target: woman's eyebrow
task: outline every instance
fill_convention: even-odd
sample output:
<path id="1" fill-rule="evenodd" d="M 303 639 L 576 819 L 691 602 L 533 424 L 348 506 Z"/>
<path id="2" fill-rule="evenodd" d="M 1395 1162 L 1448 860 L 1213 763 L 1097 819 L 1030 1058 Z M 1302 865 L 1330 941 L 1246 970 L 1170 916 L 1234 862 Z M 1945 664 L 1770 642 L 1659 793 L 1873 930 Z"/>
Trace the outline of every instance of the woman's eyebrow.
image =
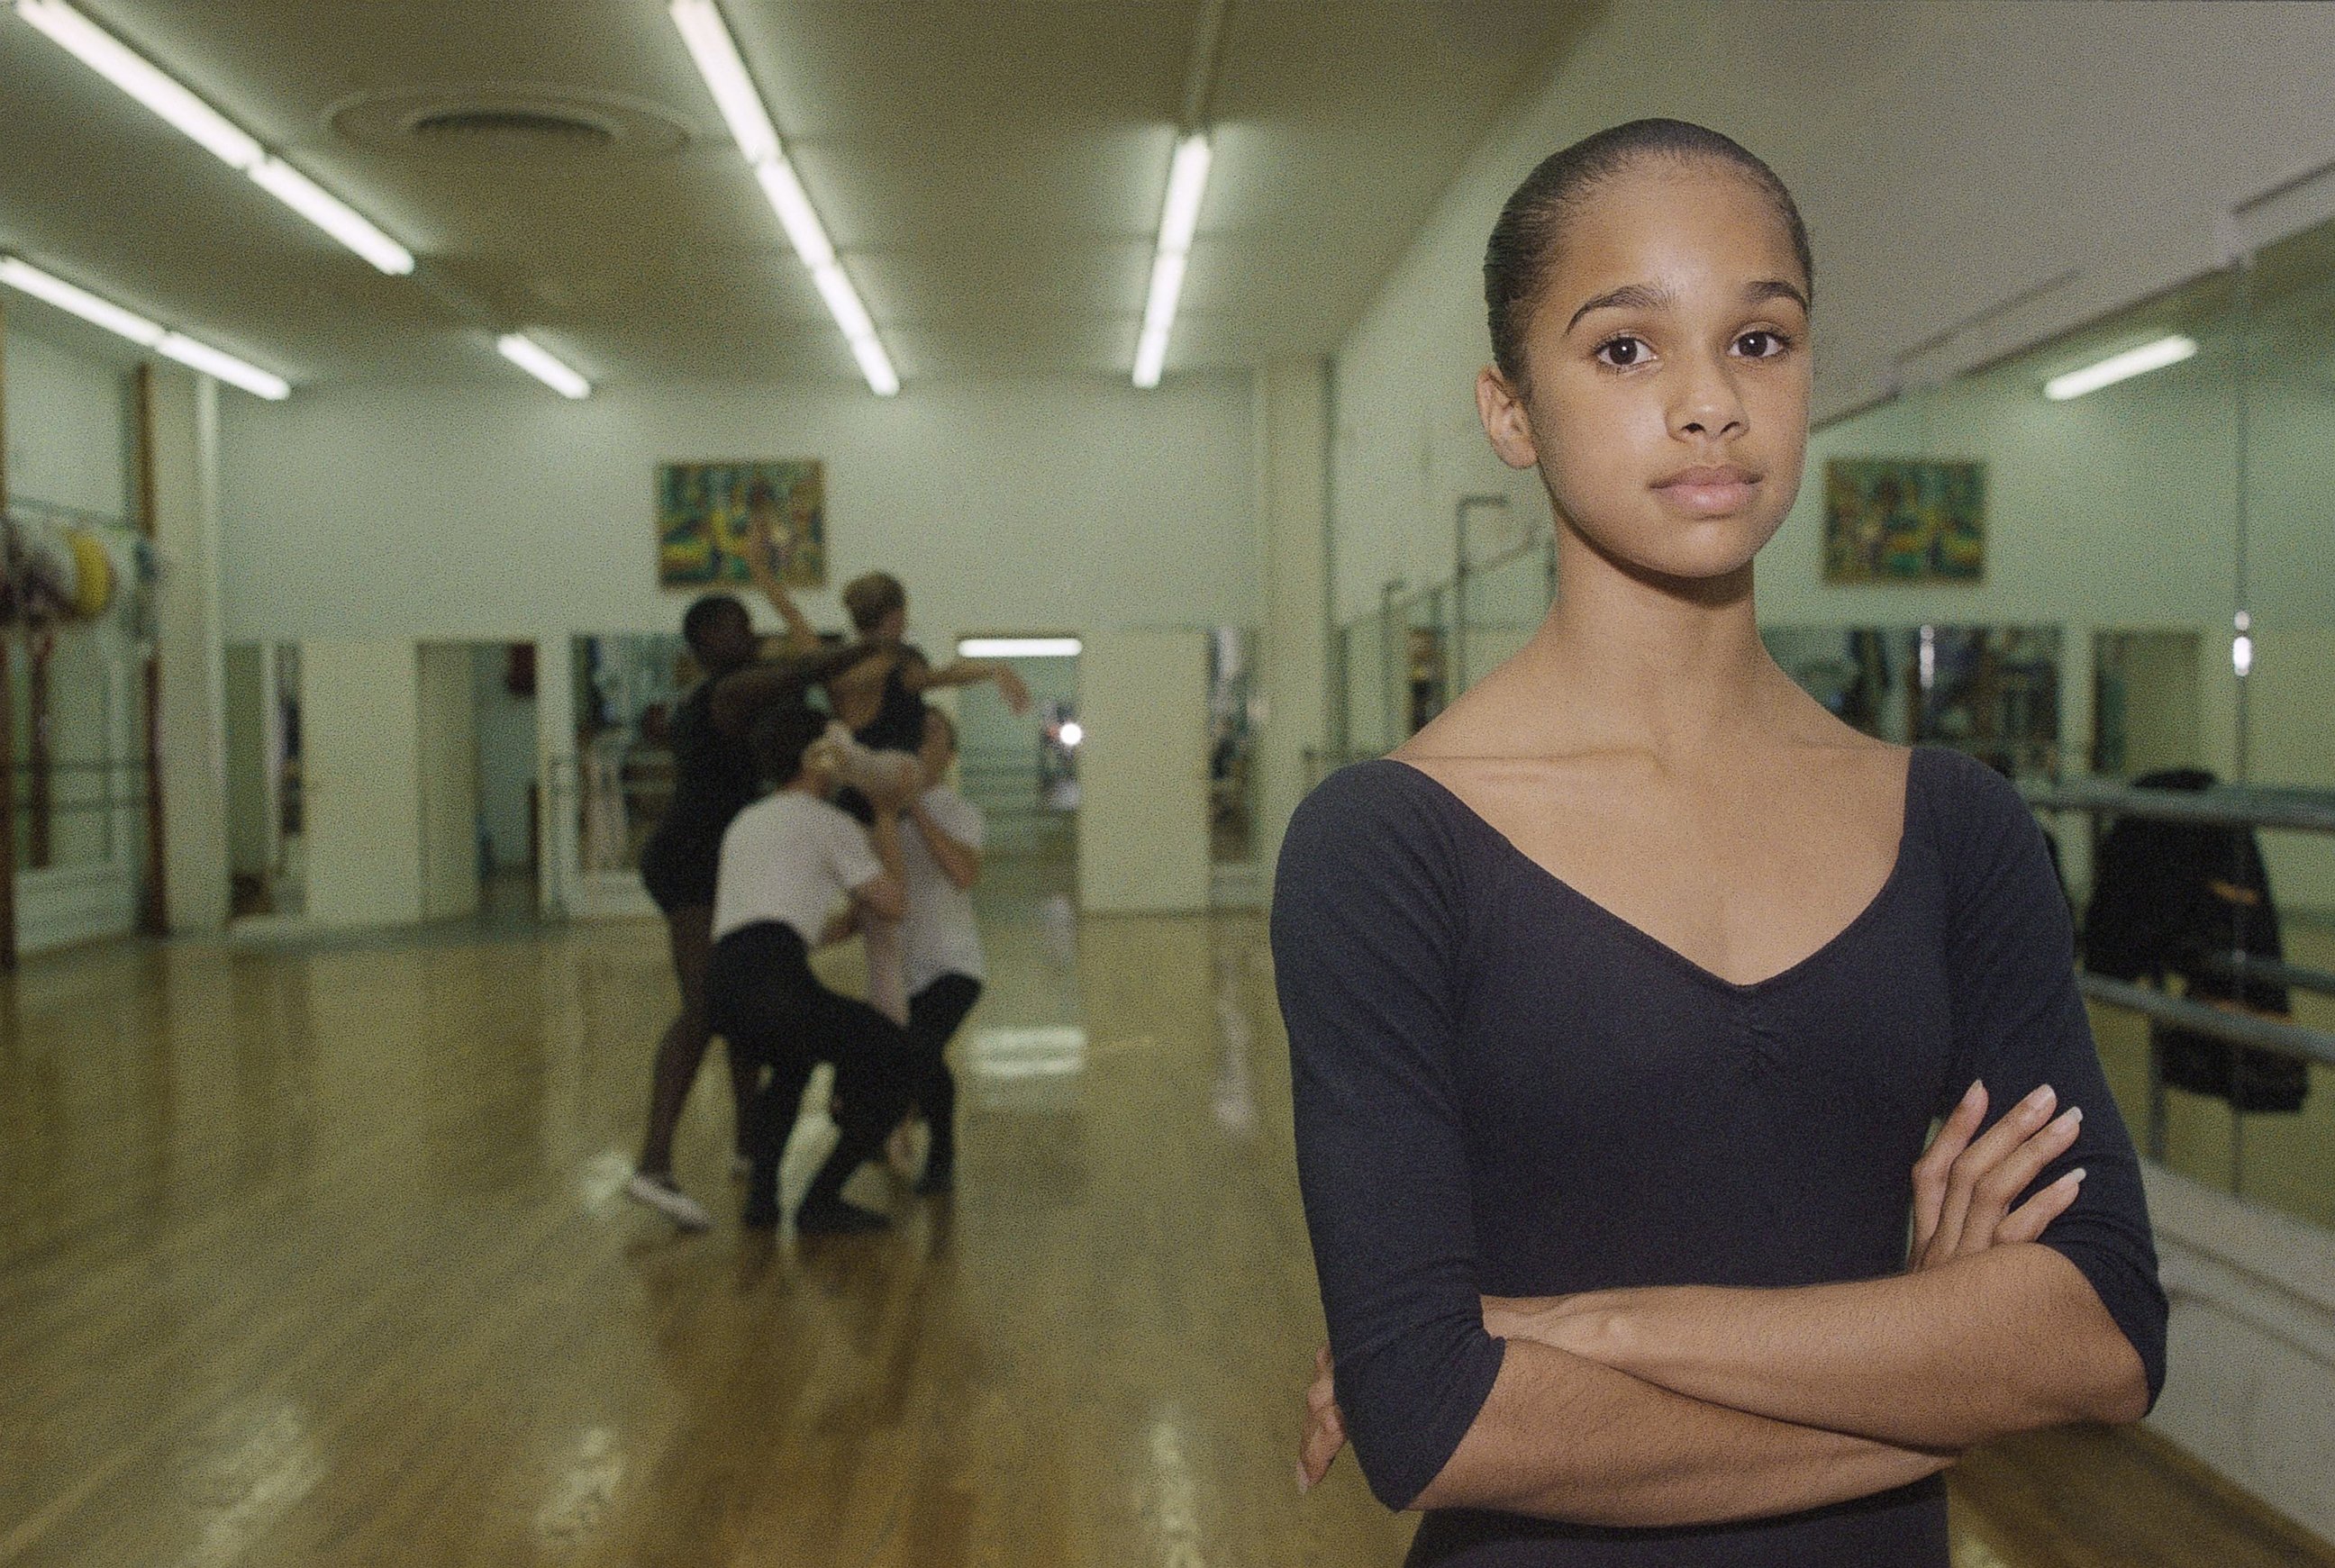
<path id="1" fill-rule="evenodd" d="M 1810 308 L 1803 290 L 1788 281 L 1771 279 L 1759 281 L 1747 286 L 1745 292 L 1746 304 L 1755 305 L 1777 298 L 1787 298 L 1798 305 L 1804 312 Z"/>
<path id="2" fill-rule="evenodd" d="M 1671 291 L 1651 285 L 1631 284 L 1593 297 L 1579 307 L 1569 320 L 1565 331 L 1570 332 L 1585 315 L 1602 309 L 1659 309 L 1674 303 L 1675 296 Z"/>
<path id="3" fill-rule="evenodd" d="M 1567 323 L 1567 333 L 1586 315 L 1600 309 L 1662 309 L 1676 303 L 1676 295 L 1668 289 L 1647 284 L 1629 284 L 1591 298 L 1579 307 Z M 1806 311 L 1809 308 L 1803 290 L 1784 279 L 1766 279 L 1747 285 L 1744 293 L 1745 303 L 1755 305 L 1775 298 L 1788 298 Z"/>

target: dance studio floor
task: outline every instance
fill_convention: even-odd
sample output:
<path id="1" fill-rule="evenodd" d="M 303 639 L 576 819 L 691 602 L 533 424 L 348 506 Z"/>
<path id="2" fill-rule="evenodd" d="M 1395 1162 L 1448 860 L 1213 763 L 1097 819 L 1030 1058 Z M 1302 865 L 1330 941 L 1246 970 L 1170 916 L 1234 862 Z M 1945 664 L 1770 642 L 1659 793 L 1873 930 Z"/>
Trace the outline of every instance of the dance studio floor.
<path id="1" fill-rule="evenodd" d="M 1071 919 L 1053 868 L 1003 866 L 986 899 L 996 983 L 967 1031 L 962 1189 L 953 1202 L 911 1201 L 871 1176 L 855 1194 L 899 1206 L 896 1236 L 807 1245 L 739 1232 L 725 1163 L 730 1116 L 710 1072 L 685 1125 L 680 1174 L 722 1217 L 712 1234 L 686 1237 L 623 1199 L 650 1046 L 671 999 L 659 929 L 644 923 L 538 929 L 506 922 L 317 944 L 127 944 L 37 961 L 0 989 L 0 1568 L 314 1568 L 317 1565 L 1097 1565 L 1394 1564 L 1410 1530 L 1371 1503 L 1350 1462 L 1303 1500 L 1291 1476 L 1300 1389 L 1320 1325 L 1288 1151 L 1285 1072 L 1256 917 Z M 1965 1568 L 2334 1563 L 2138 1438 L 2088 1431 L 2038 1437 L 1973 1457 L 1957 1491 L 1958 1551 Z"/>

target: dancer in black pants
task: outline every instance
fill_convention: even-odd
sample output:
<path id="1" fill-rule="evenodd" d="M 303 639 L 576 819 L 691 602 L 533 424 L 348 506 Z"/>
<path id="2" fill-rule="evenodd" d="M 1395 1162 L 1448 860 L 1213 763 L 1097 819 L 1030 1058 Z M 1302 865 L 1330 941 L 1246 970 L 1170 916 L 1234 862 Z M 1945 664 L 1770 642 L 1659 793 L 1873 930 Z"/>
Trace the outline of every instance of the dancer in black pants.
<path id="1" fill-rule="evenodd" d="M 980 874 L 984 828 L 983 814 L 945 781 L 957 753 L 954 721 L 940 709 L 925 710 L 919 751 L 927 788 L 906 804 L 901 837 L 907 909 L 902 928 L 906 976 L 910 993 L 908 1033 L 919 1064 L 916 1104 L 930 1124 L 931 1138 L 925 1167 L 916 1189 L 922 1194 L 947 1193 L 954 1188 L 955 1083 L 945 1059 L 946 1046 L 981 995 L 986 966 L 969 892 Z"/>
<path id="2" fill-rule="evenodd" d="M 758 577 L 791 627 L 784 653 L 768 659 L 743 604 L 725 593 L 704 595 L 692 605 L 683 620 L 683 635 L 705 678 L 679 703 L 672 723 L 674 777 L 673 799 L 642 855 L 643 881 L 664 918 L 682 1004 L 655 1051 L 648 1115 L 640 1156 L 625 1191 L 635 1200 L 655 1208 L 685 1230 L 705 1230 L 712 1222 L 704 1206 L 680 1187 L 672 1166 L 676 1128 L 712 1035 L 705 1008 L 705 979 L 711 944 L 718 853 L 723 832 L 761 789 L 746 739 L 760 716 L 780 709 L 807 713 L 806 692 L 866 656 L 864 645 L 821 648 L 814 633 L 797 638 L 791 628 L 809 629 L 765 561 Z M 752 1072 L 733 1049 L 729 1059 L 741 1121 L 752 1090 Z"/>
<path id="3" fill-rule="evenodd" d="M 867 829 L 828 801 L 845 763 L 840 746 L 824 738 L 826 721 L 803 710 L 781 710 L 766 718 L 752 735 L 755 760 L 778 790 L 738 814 L 722 838 L 707 988 L 710 1023 L 747 1060 L 771 1070 L 747 1103 L 746 1146 L 751 1165 L 744 1222 L 757 1227 L 778 1223 L 778 1165 L 811 1069 L 821 1059 L 836 1066 L 835 1117 L 842 1139 L 815 1177 L 795 1215 L 799 1234 L 858 1233 L 887 1228 L 887 1217 L 843 1200 L 840 1189 L 857 1166 L 880 1149 L 916 1091 L 916 1058 L 905 1031 L 869 1005 L 828 991 L 812 973 L 807 959 L 830 909 L 842 899 L 885 919 L 899 919 L 904 905 L 897 800 L 878 799 Z"/>

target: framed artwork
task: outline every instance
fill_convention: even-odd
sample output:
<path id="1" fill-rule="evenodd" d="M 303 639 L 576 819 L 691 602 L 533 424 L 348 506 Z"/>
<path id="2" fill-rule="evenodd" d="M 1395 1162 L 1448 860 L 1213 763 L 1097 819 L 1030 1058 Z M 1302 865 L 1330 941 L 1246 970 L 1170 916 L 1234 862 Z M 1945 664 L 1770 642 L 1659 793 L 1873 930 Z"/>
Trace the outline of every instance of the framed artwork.
<path id="1" fill-rule="evenodd" d="M 1985 473 L 1983 462 L 1886 459 L 1836 459 L 1827 461 L 1825 473 L 1824 577 L 1829 583 L 1978 582 L 1983 574 Z"/>
<path id="2" fill-rule="evenodd" d="M 758 515 L 766 517 L 780 549 L 780 577 L 790 587 L 818 588 L 826 584 L 822 463 L 817 460 L 664 463 L 657 468 L 655 497 L 659 586 L 663 587 L 698 587 L 751 581 L 745 554 L 752 523 Z"/>

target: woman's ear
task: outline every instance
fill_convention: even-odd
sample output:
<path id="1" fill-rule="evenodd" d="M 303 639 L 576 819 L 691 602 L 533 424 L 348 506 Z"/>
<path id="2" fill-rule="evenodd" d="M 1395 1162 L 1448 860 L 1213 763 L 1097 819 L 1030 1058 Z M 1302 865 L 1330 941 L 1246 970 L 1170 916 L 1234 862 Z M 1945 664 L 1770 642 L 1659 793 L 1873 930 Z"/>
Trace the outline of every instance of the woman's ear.
<path id="1" fill-rule="evenodd" d="M 1496 454 L 1508 467 L 1518 469 L 1535 469 L 1538 462 L 1536 447 L 1521 395 L 1498 368 L 1489 365 L 1480 371 L 1476 387 L 1480 421 Z"/>

